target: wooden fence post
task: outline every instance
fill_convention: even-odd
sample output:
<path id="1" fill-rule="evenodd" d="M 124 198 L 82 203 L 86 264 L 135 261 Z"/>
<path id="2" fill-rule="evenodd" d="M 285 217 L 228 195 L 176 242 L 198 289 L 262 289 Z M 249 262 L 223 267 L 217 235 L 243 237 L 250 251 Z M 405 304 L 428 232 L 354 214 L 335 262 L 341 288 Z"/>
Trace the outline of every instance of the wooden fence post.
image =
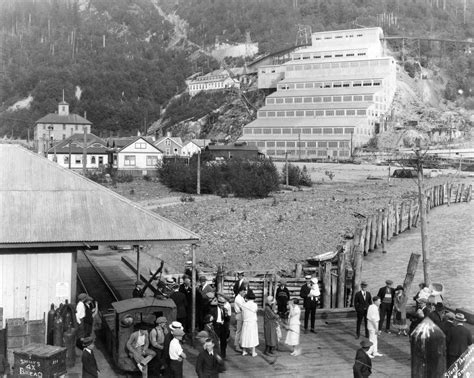
<path id="1" fill-rule="evenodd" d="M 387 216 L 387 240 L 390 241 L 393 235 L 392 219 L 393 213 L 393 205 L 391 204 L 389 204 L 388 208 L 387 206 L 388 211 Z"/>
<path id="2" fill-rule="evenodd" d="M 331 262 L 325 262 L 324 267 L 325 268 L 324 273 L 324 280 L 323 278 L 324 288 L 323 299 L 324 303 L 323 304 L 323 308 L 330 308 L 331 304 L 331 274 L 331 270 L 332 266 Z"/>
<path id="3" fill-rule="evenodd" d="M 381 245 L 383 238 L 382 239 L 383 225 L 383 213 L 382 209 L 379 209 L 377 212 L 377 232 L 376 247 L 378 247 Z"/>
<path id="4" fill-rule="evenodd" d="M 470 203 L 472 198 L 472 185 L 473 184 L 469 185 L 466 199 L 466 202 Z"/>
<path id="5" fill-rule="evenodd" d="M 418 264 L 421 255 L 419 254 L 412 253 L 407 267 L 407 271 L 403 285 L 405 295 L 409 292 L 411 285 L 414 279 Z"/>
<path id="6" fill-rule="evenodd" d="M 383 241 L 388 240 L 388 228 L 387 219 L 388 209 L 387 207 L 382 210 L 382 239 Z"/>
<path id="7" fill-rule="evenodd" d="M 461 186 L 460 194 L 459 198 L 459 202 L 463 202 L 463 197 L 465 186 L 464 182 Z"/>
<path id="8" fill-rule="evenodd" d="M 402 202 L 400 206 L 400 210 L 399 227 L 399 233 L 402 233 L 404 230 L 404 225 L 405 207 L 405 202 Z"/>
<path id="9" fill-rule="evenodd" d="M 394 235 L 398 235 L 399 233 L 399 208 L 397 203 L 395 203 L 394 206 Z"/>
<path id="10" fill-rule="evenodd" d="M 452 188 L 452 184 L 447 184 L 447 205 L 450 206 L 451 202 Z"/>
<path id="11" fill-rule="evenodd" d="M 412 225 L 412 221 L 413 213 L 412 215 L 413 209 L 413 202 L 414 201 L 410 200 L 408 206 L 408 212 L 407 225 L 407 229 L 411 229 Z"/>
<path id="12" fill-rule="evenodd" d="M 301 263 L 297 263 L 295 267 L 295 278 L 299 278 L 302 276 L 303 268 L 302 270 L 302 265 Z"/>
<path id="13" fill-rule="evenodd" d="M 372 217 L 368 215 L 367 220 L 366 226 L 365 241 L 363 251 L 365 256 L 367 254 L 370 248 L 371 231 Z"/>
<path id="14" fill-rule="evenodd" d="M 377 220 L 377 219 L 376 215 L 372 215 L 371 218 L 371 225 L 370 240 L 369 251 L 374 251 L 376 242 Z"/>
<path id="15" fill-rule="evenodd" d="M 339 259 L 338 260 L 338 271 L 337 294 L 338 292 L 337 299 L 337 308 L 344 308 L 345 298 L 345 284 L 346 270 L 345 265 L 346 257 L 351 250 L 353 245 L 353 240 L 346 242 L 346 245 L 342 252 L 338 254 Z"/>

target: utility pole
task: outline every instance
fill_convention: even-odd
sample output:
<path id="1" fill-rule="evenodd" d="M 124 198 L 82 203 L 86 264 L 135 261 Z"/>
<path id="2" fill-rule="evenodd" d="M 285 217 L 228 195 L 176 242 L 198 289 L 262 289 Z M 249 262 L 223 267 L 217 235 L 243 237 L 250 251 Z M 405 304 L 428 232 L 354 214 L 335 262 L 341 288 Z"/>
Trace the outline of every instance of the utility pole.
<path id="1" fill-rule="evenodd" d="M 200 184 L 201 178 L 201 170 L 200 166 L 201 160 L 200 155 L 201 157 L 201 151 L 198 151 L 197 162 L 197 195 L 200 195 L 201 193 L 201 182 Z"/>
<path id="2" fill-rule="evenodd" d="M 289 175 L 288 170 L 289 172 L 288 161 L 288 154 L 286 150 L 285 153 L 285 164 L 286 170 L 285 174 L 286 178 L 286 186 L 289 186 Z"/>
<path id="3" fill-rule="evenodd" d="M 423 266 L 424 280 L 425 284 L 429 286 L 431 282 L 429 273 L 430 269 L 429 257 L 427 228 L 426 213 L 426 203 L 424 194 L 423 175 L 423 164 L 422 157 L 420 152 L 419 143 L 415 151 L 416 156 L 417 172 L 418 197 L 418 201 L 420 214 L 421 231 L 422 240 L 422 250 Z"/>
<path id="4" fill-rule="evenodd" d="M 83 173 L 84 177 L 86 175 L 87 159 L 87 130 L 84 124 L 83 129 L 84 134 L 83 145 Z"/>
<path id="5" fill-rule="evenodd" d="M 301 162 L 301 148 L 300 133 L 298 133 L 298 158 Z"/>
<path id="6" fill-rule="evenodd" d="M 352 159 L 353 155 L 353 133 L 355 132 L 351 131 L 350 149 L 350 156 Z"/>

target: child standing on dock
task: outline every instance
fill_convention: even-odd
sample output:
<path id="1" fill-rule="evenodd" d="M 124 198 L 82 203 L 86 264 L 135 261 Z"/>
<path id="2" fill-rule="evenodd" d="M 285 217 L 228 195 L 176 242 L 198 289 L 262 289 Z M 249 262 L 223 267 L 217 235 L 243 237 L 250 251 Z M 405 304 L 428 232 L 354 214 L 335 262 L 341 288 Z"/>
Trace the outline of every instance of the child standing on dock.
<path id="1" fill-rule="evenodd" d="M 300 335 L 300 321 L 301 311 L 299 305 L 299 299 L 293 299 L 293 301 L 289 303 L 289 313 L 287 333 L 285 341 L 285 344 L 289 345 L 293 347 L 292 356 L 298 356 L 300 353 L 299 343 Z"/>

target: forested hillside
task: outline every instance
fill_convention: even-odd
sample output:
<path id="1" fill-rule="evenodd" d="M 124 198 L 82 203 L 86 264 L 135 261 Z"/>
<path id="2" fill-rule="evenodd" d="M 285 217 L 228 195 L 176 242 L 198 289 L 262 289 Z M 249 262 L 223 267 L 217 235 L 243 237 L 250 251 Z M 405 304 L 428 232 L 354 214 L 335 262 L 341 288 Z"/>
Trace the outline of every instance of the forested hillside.
<path id="1" fill-rule="evenodd" d="M 56 109 L 64 88 L 66 100 L 71 104 L 71 111 L 82 115 L 87 111 L 87 117 L 93 124 L 93 132 L 103 136 L 135 133 L 156 121 L 171 98 L 185 89 L 184 79 L 195 71 L 207 72 L 218 64 L 207 57 L 191 62 L 189 57 L 200 45 L 203 49 L 210 48 L 215 41 L 244 42 L 247 31 L 259 45 L 261 54 L 277 50 L 295 43 L 298 24 L 310 25 L 314 31 L 377 25 L 377 15 L 391 13 L 396 19 L 396 23 L 383 25 L 385 33 L 391 35 L 428 35 L 457 39 L 465 39 L 474 37 L 473 14 L 471 7 L 464 12 L 461 0 L 109 0 L 1 0 L 0 5 L 0 64 L 0 136 L 26 137 L 28 127 L 33 126 L 35 120 Z M 438 64 L 447 69 L 449 83 L 447 97 L 452 100 L 458 97 L 460 88 L 464 97 L 472 95 L 474 65 L 473 54 L 453 49 Z M 174 12 L 189 25 L 183 43 L 168 47 L 176 36 L 172 25 L 160 15 L 159 6 L 167 15 Z M 407 53 L 422 57 L 422 64 L 429 64 L 430 52 L 429 46 L 420 45 L 420 51 L 415 47 L 407 47 Z M 34 99 L 29 109 L 5 112 L 8 107 L 30 94 Z"/>

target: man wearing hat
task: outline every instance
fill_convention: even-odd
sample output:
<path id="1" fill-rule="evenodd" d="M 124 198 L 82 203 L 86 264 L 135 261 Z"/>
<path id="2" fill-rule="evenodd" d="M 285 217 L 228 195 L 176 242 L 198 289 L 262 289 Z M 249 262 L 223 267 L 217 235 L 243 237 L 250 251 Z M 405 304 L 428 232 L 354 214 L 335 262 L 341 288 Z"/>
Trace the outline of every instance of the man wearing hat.
<path id="1" fill-rule="evenodd" d="M 135 298 L 140 298 L 144 296 L 144 293 L 142 287 L 142 282 L 140 281 L 136 281 L 135 283 L 135 287 L 132 293 L 132 297 Z"/>
<path id="2" fill-rule="evenodd" d="M 393 282 L 392 280 L 386 280 L 386 286 L 382 287 L 379 291 L 377 295 L 381 300 L 380 308 L 380 312 L 379 331 L 383 330 L 382 329 L 383 323 L 386 317 L 386 327 L 385 331 L 390 334 L 390 322 L 392 314 L 394 303 L 395 291 L 393 287 L 392 288 Z"/>
<path id="3" fill-rule="evenodd" d="M 176 314 L 177 322 L 178 320 L 181 324 L 185 325 L 187 321 L 187 302 L 186 295 L 179 290 L 179 286 L 175 286 L 170 296 L 170 299 L 172 299 L 176 305 L 177 315 Z"/>
<path id="4" fill-rule="evenodd" d="M 304 328 L 306 333 L 308 329 L 308 320 L 311 315 L 311 332 L 315 333 L 315 320 L 316 310 L 319 299 L 319 289 L 318 282 L 317 278 L 314 278 L 310 275 L 305 276 L 306 282 L 300 289 L 300 297 L 303 298 L 303 306 L 305 310 L 304 321 Z"/>
<path id="5" fill-rule="evenodd" d="M 184 332 L 184 329 L 181 323 L 177 321 L 173 321 L 169 326 L 169 331 L 171 332 L 166 333 L 165 336 L 163 346 L 163 358 L 165 366 L 165 370 L 169 373 L 170 365 L 170 356 L 169 352 L 170 344 L 173 339 L 175 333 L 180 330 Z"/>
<path id="6" fill-rule="evenodd" d="M 237 271 L 237 280 L 234 285 L 233 287 L 233 291 L 235 296 L 239 293 L 242 287 L 242 286 L 246 286 L 247 284 L 246 280 L 244 276 L 244 271 Z"/>
<path id="7" fill-rule="evenodd" d="M 449 312 L 446 312 L 445 317 L 443 321 L 442 328 L 442 329 L 446 336 L 451 328 L 455 326 L 454 322 L 455 316 L 455 314 L 451 312 L 447 311 Z"/>
<path id="8" fill-rule="evenodd" d="M 360 329 L 362 321 L 364 319 L 365 331 L 365 337 L 369 337 L 367 325 L 367 313 L 369 305 L 372 303 L 372 298 L 370 292 L 366 290 L 368 285 L 366 281 L 362 281 L 360 285 L 360 290 L 355 294 L 354 301 L 354 305 L 357 316 L 356 335 L 357 340 L 360 336 Z"/>
<path id="9" fill-rule="evenodd" d="M 230 314 L 226 306 L 226 299 L 220 294 L 217 299 L 217 306 L 211 306 L 210 314 L 212 315 L 213 319 L 213 325 L 215 332 L 219 338 L 220 352 L 222 358 L 226 359 L 226 350 L 228 337 L 230 336 Z"/>
<path id="10" fill-rule="evenodd" d="M 82 340 L 83 345 L 84 349 L 83 350 L 81 359 L 82 363 L 82 378 L 94 378 L 98 377 L 99 371 L 95 357 L 93 351 L 95 347 L 94 340 L 92 337 L 87 337 Z"/>
<path id="11" fill-rule="evenodd" d="M 436 303 L 434 311 L 430 312 L 428 316 L 440 329 L 443 329 L 444 310 L 444 306 L 443 303 L 439 302 L 437 303 Z"/>
<path id="12" fill-rule="evenodd" d="M 464 314 L 460 313 L 455 313 L 455 326 L 450 329 L 446 336 L 447 360 L 447 368 L 449 368 L 469 347 L 472 343 L 472 333 L 468 329 L 463 326 L 466 321 Z"/>
<path id="13" fill-rule="evenodd" d="M 199 354 L 196 363 L 196 372 L 199 378 L 213 378 L 217 377 L 221 371 L 225 370 L 224 361 L 214 350 L 215 345 L 211 338 L 207 338 L 203 344 L 203 350 Z"/>
<path id="14" fill-rule="evenodd" d="M 196 303 L 200 304 L 199 305 L 197 311 L 199 310 L 199 316 L 201 320 L 209 313 L 209 309 L 210 303 L 214 297 L 213 295 L 211 298 L 211 294 L 214 294 L 214 288 L 207 282 L 207 278 L 204 276 L 199 276 L 199 286 L 197 292 L 199 292 L 200 301 Z M 200 328 L 201 328 L 203 324 L 199 324 Z"/>
<path id="15" fill-rule="evenodd" d="M 372 342 L 365 340 L 360 342 L 361 348 L 358 349 L 356 353 L 355 362 L 353 366 L 353 374 L 354 378 L 365 378 L 371 376 L 371 369 L 372 365 L 370 356 L 368 355 L 368 351 L 373 344 Z"/>
<path id="16" fill-rule="evenodd" d="M 203 320 L 204 324 L 203 331 L 207 332 L 208 336 L 208 338 L 211 338 L 216 348 L 220 351 L 220 339 L 216 332 L 214 328 L 214 318 L 211 314 L 207 314 L 204 318 Z"/>
<path id="17" fill-rule="evenodd" d="M 81 292 L 78 296 L 78 301 L 76 305 L 76 319 L 78 326 L 77 334 L 77 338 L 78 340 L 85 337 L 85 332 L 84 319 L 86 315 L 86 311 L 84 302 L 87 298 L 87 294 Z"/>
<path id="18" fill-rule="evenodd" d="M 183 378 L 183 360 L 187 357 L 182 348 L 181 343 L 185 332 L 181 329 L 176 329 L 173 333 L 173 338 L 170 343 L 169 348 L 169 354 L 170 362 L 169 369 L 170 377 L 175 378 Z"/>
<path id="19" fill-rule="evenodd" d="M 164 363 L 164 358 L 163 354 L 165 337 L 170 332 L 167 327 L 167 320 L 165 316 L 161 316 L 155 319 L 155 326 L 150 332 L 149 338 L 150 340 L 150 348 L 156 353 L 156 357 L 150 362 L 149 367 L 149 374 L 151 375 L 155 374 L 160 377 L 160 372 L 163 367 Z"/>

